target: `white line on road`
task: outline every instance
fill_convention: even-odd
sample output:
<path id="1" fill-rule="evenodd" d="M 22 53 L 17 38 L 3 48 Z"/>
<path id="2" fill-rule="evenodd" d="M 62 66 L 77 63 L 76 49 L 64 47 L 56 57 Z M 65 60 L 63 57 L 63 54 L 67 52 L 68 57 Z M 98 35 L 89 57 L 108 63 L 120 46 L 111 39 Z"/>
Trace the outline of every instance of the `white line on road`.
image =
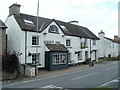
<path id="1" fill-rule="evenodd" d="M 81 78 L 93 75 L 98 73 L 99 72 L 94 72 L 96 73 L 93 73 L 86 75 L 79 77 L 71 79 L 73 80 L 80 79 Z"/>
<path id="2" fill-rule="evenodd" d="M 114 69 L 112 68 L 117 68 L 119 66 L 114 66 L 116 67 L 112 67 L 105 69 L 107 70 Z"/>
<path id="3" fill-rule="evenodd" d="M 61 87 L 60 87 L 52 85 L 48 85 L 41 88 L 63 88 Z"/>
<path id="4" fill-rule="evenodd" d="M 98 87 L 101 87 L 106 86 L 108 84 L 115 81 L 116 80 L 120 78 L 119 76 L 118 78 L 114 79 L 103 84 Z"/>
<path id="5" fill-rule="evenodd" d="M 49 88 L 54 86 L 52 85 L 48 85 L 43 87 L 41 88 Z"/>

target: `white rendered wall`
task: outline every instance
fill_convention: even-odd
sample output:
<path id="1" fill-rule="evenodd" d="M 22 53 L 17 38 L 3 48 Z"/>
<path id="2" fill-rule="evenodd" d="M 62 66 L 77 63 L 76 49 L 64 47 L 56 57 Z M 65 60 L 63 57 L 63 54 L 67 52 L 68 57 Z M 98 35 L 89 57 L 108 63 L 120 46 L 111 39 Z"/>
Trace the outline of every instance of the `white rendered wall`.
<path id="1" fill-rule="evenodd" d="M 7 44 L 8 50 L 8 51 L 12 51 L 10 52 L 16 51 L 20 53 L 22 53 L 21 48 L 22 50 L 21 43 L 22 43 L 21 40 L 22 42 L 21 38 L 22 32 L 14 17 L 13 15 L 9 17 L 8 17 L 5 24 L 6 24 L 8 28 L 7 28 L 6 32 L 8 36 L 8 41 L 7 39 L 8 46 Z M 22 56 L 24 55 L 22 54 L 19 58 L 20 63 L 24 63 L 24 58 Z"/>

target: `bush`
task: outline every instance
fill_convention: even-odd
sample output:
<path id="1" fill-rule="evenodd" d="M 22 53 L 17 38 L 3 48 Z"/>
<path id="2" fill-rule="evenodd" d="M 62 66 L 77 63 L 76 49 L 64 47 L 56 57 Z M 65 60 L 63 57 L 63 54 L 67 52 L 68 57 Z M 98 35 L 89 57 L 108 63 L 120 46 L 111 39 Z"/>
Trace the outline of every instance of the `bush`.
<path id="1" fill-rule="evenodd" d="M 105 57 L 104 60 L 111 61 L 116 61 L 120 60 L 120 58 L 118 57 Z"/>
<path id="2" fill-rule="evenodd" d="M 18 56 L 21 54 L 14 52 L 12 54 L 8 53 L 7 52 L 4 56 L 3 54 L 2 63 L 2 71 L 8 73 L 14 73 L 14 72 L 19 70 L 19 63 Z"/>
<path id="3" fill-rule="evenodd" d="M 84 63 L 85 64 L 89 64 L 90 60 L 89 58 L 85 60 Z"/>

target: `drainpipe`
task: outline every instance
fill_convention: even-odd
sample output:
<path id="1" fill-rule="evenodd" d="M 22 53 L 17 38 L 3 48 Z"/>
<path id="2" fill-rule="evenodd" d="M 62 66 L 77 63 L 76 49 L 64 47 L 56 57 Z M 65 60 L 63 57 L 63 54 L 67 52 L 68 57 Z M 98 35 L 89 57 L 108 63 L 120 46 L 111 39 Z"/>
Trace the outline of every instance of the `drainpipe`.
<path id="1" fill-rule="evenodd" d="M 27 56 L 27 31 L 25 31 L 25 65 L 27 62 L 26 63 L 27 59 L 26 61 Z"/>
<path id="2" fill-rule="evenodd" d="M 90 62 L 91 60 L 91 52 L 92 54 L 91 47 L 91 39 L 90 42 Z"/>
<path id="3" fill-rule="evenodd" d="M 8 42 L 8 35 L 6 33 L 6 43 L 5 41 L 6 45 L 6 49 L 5 52 L 7 55 L 8 46 L 7 48 Z"/>

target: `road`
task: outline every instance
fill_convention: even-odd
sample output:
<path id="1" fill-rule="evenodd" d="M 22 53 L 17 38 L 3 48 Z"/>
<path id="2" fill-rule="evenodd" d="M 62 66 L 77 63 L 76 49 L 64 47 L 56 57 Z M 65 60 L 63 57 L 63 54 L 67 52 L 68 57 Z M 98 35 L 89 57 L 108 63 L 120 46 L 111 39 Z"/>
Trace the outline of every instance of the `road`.
<path id="1" fill-rule="evenodd" d="M 4 90 L 4 88 L 87 88 L 100 87 L 104 87 L 108 85 L 110 81 L 118 78 L 119 76 L 120 78 L 120 74 L 118 74 L 118 70 L 120 70 L 118 64 L 118 62 L 112 62 L 110 63 L 104 64 L 101 66 L 95 67 L 85 70 L 76 71 L 69 73 L 61 75 L 53 76 L 54 77 L 49 77 L 38 79 L 31 80 L 19 82 L 6 85 L 3 85 L 3 89 Z M 118 86 L 117 84 L 116 87 L 113 88 L 118 88 Z M 110 85 L 109 87 L 111 87 Z"/>

